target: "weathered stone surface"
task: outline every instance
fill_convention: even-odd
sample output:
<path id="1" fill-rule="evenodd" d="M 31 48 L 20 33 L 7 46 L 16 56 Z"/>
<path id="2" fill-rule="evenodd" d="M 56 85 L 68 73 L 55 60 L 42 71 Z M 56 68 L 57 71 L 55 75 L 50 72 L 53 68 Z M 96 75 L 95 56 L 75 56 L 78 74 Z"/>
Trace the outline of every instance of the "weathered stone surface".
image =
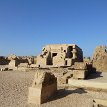
<path id="1" fill-rule="evenodd" d="M 75 64 L 73 66 L 75 70 L 83 70 L 87 69 L 87 64 L 83 62 L 75 62 Z"/>
<path id="2" fill-rule="evenodd" d="M 73 77 L 73 73 L 74 72 L 70 71 L 66 73 L 61 77 L 59 79 L 60 84 L 68 84 L 68 79 Z"/>
<path id="3" fill-rule="evenodd" d="M 79 60 L 79 62 L 83 61 L 83 54 L 82 49 L 77 46 L 78 45 L 72 44 L 55 44 L 53 45 L 48 45 L 43 48 L 42 53 L 41 55 L 37 56 L 37 60 L 36 62 L 38 63 L 36 63 L 39 67 L 49 65 L 61 67 L 59 66 L 70 66 L 74 64 L 74 62 L 78 62 Z"/>
<path id="4" fill-rule="evenodd" d="M 88 73 L 87 64 L 83 62 L 75 62 L 75 64 L 73 66 L 74 70 L 73 71 L 73 78 L 76 79 L 85 79 L 87 77 Z"/>
<path id="5" fill-rule="evenodd" d="M 87 89 L 97 90 L 101 90 L 99 91 L 103 90 L 107 90 L 107 83 L 105 82 L 96 81 L 84 80 L 77 80 L 70 78 L 72 79 L 68 79 L 68 84 L 73 86 L 76 87 Z"/>
<path id="6" fill-rule="evenodd" d="M 92 64 L 88 64 L 84 62 L 74 62 L 76 63 L 72 66 L 68 68 L 67 72 L 62 75 L 64 76 L 62 76 L 57 80 L 59 80 L 61 84 L 67 84 L 68 83 L 68 79 L 70 78 L 77 79 L 86 79 L 90 73 L 91 74 L 93 71 Z"/>
<path id="7" fill-rule="evenodd" d="M 97 47 L 96 47 L 93 57 L 93 67 L 95 67 L 97 71 L 104 72 L 104 71 L 107 72 L 107 47 L 105 46 L 99 46 Z"/>
<path id="8" fill-rule="evenodd" d="M 85 79 L 86 78 L 88 74 L 88 70 L 73 70 L 73 79 Z"/>
<path id="9" fill-rule="evenodd" d="M 27 67 L 25 68 L 29 67 L 28 63 L 21 63 L 17 66 L 20 67 Z"/>
<path id="10" fill-rule="evenodd" d="M 16 60 L 11 60 L 8 67 L 9 69 L 13 69 L 16 70 L 17 68 L 17 66 L 16 68 L 17 64 Z"/>
<path id="11" fill-rule="evenodd" d="M 35 64 L 31 64 L 30 67 L 30 68 L 34 68 L 39 67 Z"/>
<path id="12" fill-rule="evenodd" d="M 29 57 L 25 56 L 26 57 L 22 56 L 17 56 L 13 54 L 9 56 L 8 55 L 9 65 L 9 69 L 17 70 L 16 69 L 16 68 L 21 67 L 23 68 L 24 66 L 25 68 L 29 67 L 29 64 L 33 63 L 33 57 Z"/>
<path id="13" fill-rule="evenodd" d="M 40 71 L 36 72 L 35 77 L 33 82 L 32 87 L 29 88 L 29 92 L 28 101 L 30 103 L 39 104 L 39 105 L 46 102 L 50 96 L 51 96 L 56 92 L 57 88 L 57 80 L 55 76 L 51 73 L 47 72 Z"/>

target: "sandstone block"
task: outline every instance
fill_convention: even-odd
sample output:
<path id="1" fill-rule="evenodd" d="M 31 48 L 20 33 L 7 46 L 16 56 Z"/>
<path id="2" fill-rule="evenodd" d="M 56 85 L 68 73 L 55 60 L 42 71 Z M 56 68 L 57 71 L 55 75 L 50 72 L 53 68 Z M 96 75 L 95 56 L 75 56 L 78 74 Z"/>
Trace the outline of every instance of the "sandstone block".
<path id="1" fill-rule="evenodd" d="M 20 67 L 29 67 L 28 63 L 21 63 L 17 66 Z"/>
<path id="2" fill-rule="evenodd" d="M 73 64 L 74 69 L 79 70 L 83 70 L 87 69 L 87 67 L 86 63 L 82 62 L 75 62 L 74 66 Z"/>
<path id="3" fill-rule="evenodd" d="M 88 74 L 88 70 L 73 70 L 73 78 L 76 79 L 85 79 L 86 78 Z"/>
<path id="4" fill-rule="evenodd" d="M 46 102 L 49 98 L 51 96 L 57 91 L 57 80 L 55 76 L 51 73 L 47 72 L 40 71 L 36 72 L 35 77 L 33 82 L 32 87 L 29 88 L 29 90 L 28 103 L 33 103 L 39 105 Z"/>

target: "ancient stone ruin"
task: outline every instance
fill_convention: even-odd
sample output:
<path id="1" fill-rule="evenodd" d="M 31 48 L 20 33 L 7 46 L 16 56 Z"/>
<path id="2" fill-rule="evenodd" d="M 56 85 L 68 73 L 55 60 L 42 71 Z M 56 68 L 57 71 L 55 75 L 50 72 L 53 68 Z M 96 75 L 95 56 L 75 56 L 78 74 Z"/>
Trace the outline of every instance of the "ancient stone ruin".
<path id="1" fill-rule="evenodd" d="M 63 77 L 62 75 L 59 79 L 60 84 L 68 84 L 68 79 L 72 78 L 73 79 L 79 80 L 83 80 L 87 78 L 89 75 L 90 74 L 95 72 L 96 70 L 91 66 L 93 65 L 85 62 L 75 62 L 75 64 L 70 67 L 68 67 L 68 69 L 64 74 L 63 72 Z"/>
<path id="2" fill-rule="evenodd" d="M 83 62 L 75 62 L 74 66 L 73 75 L 73 79 L 84 79 L 88 76 L 89 72 L 88 71 L 87 64 Z"/>
<path id="3" fill-rule="evenodd" d="M 57 66 L 70 66 L 74 64 L 74 62 L 79 62 L 83 61 L 83 54 L 82 49 L 77 46 L 78 45 L 72 44 L 55 44 L 53 45 L 49 45 L 45 46 L 42 50 L 42 54 L 38 56 L 37 57 L 37 64 L 39 67 L 48 65 Z"/>
<path id="4" fill-rule="evenodd" d="M 25 71 L 30 70 L 34 68 L 34 69 L 40 67 L 38 68 L 42 68 L 45 67 L 43 68 L 55 67 L 53 68 L 58 67 L 69 67 L 71 68 L 70 72 L 67 71 L 61 78 L 60 80 L 64 82 L 62 83 L 67 83 L 67 80 L 72 77 L 75 79 L 84 79 L 88 76 L 87 75 L 91 73 L 92 69 L 91 70 L 90 68 L 92 68 L 92 61 L 91 63 L 89 59 L 87 59 L 83 60 L 83 54 L 82 49 L 77 46 L 78 45 L 72 44 L 56 44 L 52 45 L 48 45 L 43 48 L 42 53 L 43 54 L 36 56 L 38 57 L 32 57 L 28 56 L 30 57 L 24 56 L 17 56 L 13 54 L 7 57 L 8 61 L 9 61 L 8 68 L 10 70 L 14 70 Z M 90 72 L 89 73 L 89 68 L 90 70 Z"/>
<path id="5" fill-rule="evenodd" d="M 30 103 L 38 104 L 39 105 L 47 101 L 49 97 L 53 95 L 57 90 L 57 80 L 55 76 L 51 73 L 42 71 L 37 71 L 35 74 L 34 80 L 32 85 L 33 86 L 29 88 L 29 92 L 28 101 Z"/>
<path id="6" fill-rule="evenodd" d="M 30 71 L 32 70 L 35 74 L 33 83 L 31 87 L 29 87 L 28 99 L 28 103 L 32 103 L 40 105 L 41 104 L 47 102 L 52 95 L 57 91 L 57 82 L 58 84 L 58 88 L 59 90 L 62 86 L 64 89 L 70 86 L 83 88 L 86 89 L 90 89 L 103 90 L 107 89 L 107 83 L 97 82 L 99 83 L 93 82 L 93 79 L 99 77 L 103 75 L 99 74 L 97 75 L 90 77 L 92 78 L 87 78 L 89 75 L 96 71 L 96 70 L 101 72 L 103 71 L 107 71 L 107 53 L 106 46 L 101 46 L 97 47 L 94 53 L 93 58 L 87 57 L 88 58 L 84 57 L 83 59 L 83 53 L 81 48 L 74 44 L 56 44 L 52 45 L 48 45 L 43 48 L 42 53 L 41 55 L 35 56 L 17 56 L 13 54 L 7 57 L 0 57 L 0 70 L 3 71 L 7 70 Z M 97 100 L 95 99 L 93 103 L 94 106 L 99 107 L 99 105 L 105 105 L 107 101 L 101 100 Z"/>
<path id="7" fill-rule="evenodd" d="M 97 71 L 103 72 L 101 71 L 105 72 L 103 71 L 107 72 L 107 47 L 105 46 L 100 46 L 96 47 L 93 57 L 93 67 L 95 67 Z"/>
<path id="8" fill-rule="evenodd" d="M 29 57 L 25 56 L 17 56 L 13 54 L 7 57 L 7 58 L 9 61 L 8 68 L 12 70 L 24 70 L 25 68 L 29 68 L 31 64 L 35 63 L 34 62 L 34 57 L 30 57 L 29 55 Z"/>
<path id="9" fill-rule="evenodd" d="M 83 54 L 82 49 L 77 46 L 78 45 L 72 44 L 56 44 L 52 45 L 48 45 L 43 48 L 42 53 L 43 54 L 34 57 L 32 56 L 17 56 L 13 54 L 12 54 L 9 56 L 5 58 L 4 62 L 6 62 L 5 65 L 8 65 L 8 69 L 11 70 L 24 70 L 32 68 L 43 67 L 66 67 L 74 65 L 75 62 L 83 62 Z"/>

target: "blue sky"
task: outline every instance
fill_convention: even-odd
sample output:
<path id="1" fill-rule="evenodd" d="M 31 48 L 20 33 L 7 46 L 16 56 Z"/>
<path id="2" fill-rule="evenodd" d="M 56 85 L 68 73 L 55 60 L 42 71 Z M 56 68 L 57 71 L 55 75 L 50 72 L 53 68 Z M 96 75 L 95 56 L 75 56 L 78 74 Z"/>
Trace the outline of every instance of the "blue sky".
<path id="1" fill-rule="evenodd" d="M 40 53 L 43 46 L 47 44 L 59 44 L 63 43 L 66 44 L 70 43 L 74 43 L 78 45 L 82 48 L 84 52 L 84 56 L 90 56 L 92 55 L 94 50 L 97 45 L 107 45 L 107 0 L 0 0 L 0 55 L 8 55 L 12 53 L 13 53 L 17 55 L 36 55 Z"/>

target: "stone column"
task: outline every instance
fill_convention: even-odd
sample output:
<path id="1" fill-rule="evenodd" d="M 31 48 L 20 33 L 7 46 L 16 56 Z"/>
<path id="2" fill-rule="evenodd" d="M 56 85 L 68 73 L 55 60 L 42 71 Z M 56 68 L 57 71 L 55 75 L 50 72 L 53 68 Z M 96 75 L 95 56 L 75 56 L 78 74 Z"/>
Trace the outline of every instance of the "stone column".
<path id="1" fill-rule="evenodd" d="M 77 57 L 76 53 L 77 53 L 76 49 L 73 49 L 72 54 L 73 52 L 73 59 L 76 59 Z"/>

